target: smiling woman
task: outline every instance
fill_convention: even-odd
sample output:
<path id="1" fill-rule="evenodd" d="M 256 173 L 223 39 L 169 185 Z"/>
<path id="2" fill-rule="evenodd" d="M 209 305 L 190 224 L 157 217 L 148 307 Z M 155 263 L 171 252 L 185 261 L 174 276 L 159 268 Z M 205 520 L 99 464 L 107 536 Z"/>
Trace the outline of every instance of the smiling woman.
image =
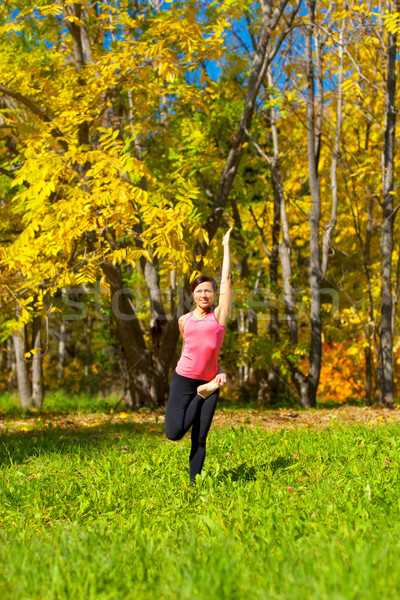
<path id="1" fill-rule="evenodd" d="M 214 308 L 214 301 L 217 290 L 217 286 L 214 280 L 206 276 L 200 276 L 193 281 L 192 293 L 196 306 L 195 310 L 180 317 L 179 326 L 184 339 L 182 353 L 172 378 L 170 393 L 165 416 L 165 433 L 170 440 L 180 440 L 192 426 L 191 438 L 192 444 L 189 461 L 191 482 L 195 483 L 196 474 L 200 474 L 205 458 L 206 439 L 214 414 L 219 394 L 219 388 L 226 383 L 226 374 L 218 365 L 218 355 L 222 345 L 229 314 L 231 299 L 230 255 L 229 244 L 232 227 L 225 235 L 222 242 L 224 251 L 219 299 L 218 305 Z"/>

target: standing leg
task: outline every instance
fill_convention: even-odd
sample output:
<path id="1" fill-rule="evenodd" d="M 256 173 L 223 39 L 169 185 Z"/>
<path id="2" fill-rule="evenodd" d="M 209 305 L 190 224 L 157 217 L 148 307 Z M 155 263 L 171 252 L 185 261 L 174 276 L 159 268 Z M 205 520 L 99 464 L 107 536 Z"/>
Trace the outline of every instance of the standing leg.
<path id="1" fill-rule="evenodd" d="M 203 398 L 197 394 L 197 387 L 200 381 L 181 376 L 174 371 L 172 378 L 170 392 L 165 415 L 165 433 L 168 438 L 175 441 L 181 439 L 191 426 L 195 418 L 200 403 L 203 402 Z"/>
<path id="2" fill-rule="evenodd" d="M 196 475 L 201 472 L 205 457 L 206 451 L 206 440 L 215 411 L 219 394 L 219 390 L 217 390 L 206 399 L 203 402 L 199 407 L 194 419 L 191 436 L 192 444 L 189 461 L 190 471 L 190 480 L 195 484 Z"/>

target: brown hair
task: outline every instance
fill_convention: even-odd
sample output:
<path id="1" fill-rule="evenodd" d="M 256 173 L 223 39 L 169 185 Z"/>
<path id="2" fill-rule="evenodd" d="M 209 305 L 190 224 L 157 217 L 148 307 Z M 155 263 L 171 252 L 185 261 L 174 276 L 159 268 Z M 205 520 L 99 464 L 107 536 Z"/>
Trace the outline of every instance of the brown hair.
<path id="1" fill-rule="evenodd" d="M 214 292 L 217 292 L 218 288 L 218 287 L 214 279 L 210 277 L 202 275 L 200 275 L 194 279 L 191 285 L 191 289 L 192 293 L 193 293 L 196 287 L 202 283 L 209 282 L 211 283 L 213 288 Z"/>

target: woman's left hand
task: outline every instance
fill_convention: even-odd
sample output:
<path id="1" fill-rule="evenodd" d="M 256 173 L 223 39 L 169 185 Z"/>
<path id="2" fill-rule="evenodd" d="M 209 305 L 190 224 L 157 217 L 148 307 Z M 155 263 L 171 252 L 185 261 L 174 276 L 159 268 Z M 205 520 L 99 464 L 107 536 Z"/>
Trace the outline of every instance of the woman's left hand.
<path id="1" fill-rule="evenodd" d="M 218 373 L 216 376 L 216 382 L 219 386 L 220 387 L 224 386 L 226 383 L 227 378 L 226 377 L 226 373 Z"/>

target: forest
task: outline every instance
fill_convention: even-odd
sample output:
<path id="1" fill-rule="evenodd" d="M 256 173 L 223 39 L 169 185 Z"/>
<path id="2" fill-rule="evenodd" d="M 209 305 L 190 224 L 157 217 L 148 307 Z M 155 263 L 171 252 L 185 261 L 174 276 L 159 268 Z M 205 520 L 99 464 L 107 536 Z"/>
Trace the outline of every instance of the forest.
<path id="1" fill-rule="evenodd" d="M 305 408 L 349 402 L 393 408 L 399 388 L 400 339 L 397 333 L 400 272 L 398 223 L 399 141 L 397 122 L 397 39 L 400 21 L 398 4 L 339 0 L 186 1 L 138 0 L 77 1 L 67 0 L 9 0 L 0 6 L 0 258 L 1 322 L 0 393 L 18 394 L 22 408 L 41 407 L 49 390 L 100 395 L 117 394 L 129 408 L 164 406 L 170 378 L 180 352 L 178 317 L 191 309 L 190 283 L 200 272 L 219 279 L 222 257 L 221 238 L 229 226 L 232 232 L 233 306 L 220 361 L 229 376 L 223 399 L 269 407 L 286 401 Z"/>
<path id="2" fill-rule="evenodd" d="M 399 297 L 400 291 L 398 71 L 399 2 L 370 0 L 6 0 L 0 3 L 0 574 L 0 600 L 384 600 L 399 597 L 400 513 Z M 188 311 L 193 332 L 201 320 L 208 334 L 191 333 L 192 361 L 183 375 L 176 371 Z M 220 287 L 219 298 L 210 279 L 196 279 L 200 275 L 213 277 Z"/>

